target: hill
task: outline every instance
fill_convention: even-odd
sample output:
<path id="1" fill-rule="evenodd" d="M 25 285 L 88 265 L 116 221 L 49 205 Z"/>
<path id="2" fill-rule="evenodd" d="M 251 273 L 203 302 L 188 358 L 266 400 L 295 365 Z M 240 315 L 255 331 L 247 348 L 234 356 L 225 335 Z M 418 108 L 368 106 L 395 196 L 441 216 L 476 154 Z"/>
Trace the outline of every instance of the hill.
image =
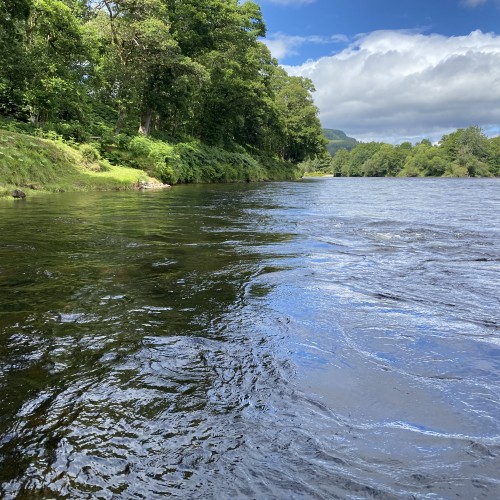
<path id="1" fill-rule="evenodd" d="M 343 149 L 352 150 L 358 143 L 357 139 L 347 136 L 343 131 L 335 129 L 323 129 L 325 136 L 329 142 L 327 146 L 328 152 L 333 156 L 338 150 Z"/>

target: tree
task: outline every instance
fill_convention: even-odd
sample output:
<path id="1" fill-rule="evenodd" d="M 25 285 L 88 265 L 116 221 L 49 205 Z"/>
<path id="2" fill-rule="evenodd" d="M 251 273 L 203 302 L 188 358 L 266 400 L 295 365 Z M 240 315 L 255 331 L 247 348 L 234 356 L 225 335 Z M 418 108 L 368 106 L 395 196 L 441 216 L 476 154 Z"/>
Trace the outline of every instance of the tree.
<path id="1" fill-rule="evenodd" d="M 102 0 L 96 7 L 96 16 L 91 22 L 92 27 L 100 34 L 102 55 L 99 70 L 108 90 L 108 95 L 112 102 L 116 111 L 115 132 L 120 132 L 127 118 L 128 113 L 133 112 L 137 124 L 139 121 L 139 133 L 148 134 L 154 114 L 159 106 L 156 99 L 158 84 L 164 70 L 172 65 L 181 64 L 182 58 L 178 45 L 171 35 L 166 6 L 162 0 Z"/>
<path id="2" fill-rule="evenodd" d="M 259 5 L 247 0 L 241 6 L 237 0 L 164 0 L 167 8 L 173 36 L 177 41 L 183 54 L 194 59 L 213 51 L 222 51 L 236 45 L 254 44 L 258 37 L 265 37 L 266 31 Z"/>
<path id="3" fill-rule="evenodd" d="M 489 170 L 492 175 L 496 176 L 500 175 L 500 136 L 496 137 L 488 140 L 488 157 L 487 162 L 489 166 Z"/>
<path id="4" fill-rule="evenodd" d="M 324 151 L 328 142 L 323 133 L 318 116 L 318 110 L 314 104 L 311 93 L 315 90 L 312 82 L 308 79 L 300 77 L 290 76 L 281 68 L 276 68 L 273 77 L 273 88 L 276 100 L 276 106 L 280 125 L 279 134 L 279 154 L 283 160 L 297 163 L 320 154 Z"/>
<path id="5" fill-rule="evenodd" d="M 382 144 L 374 142 L 368 143 L 360 143 L 351 151 L 350 155 L 350 159 L 349 166 L 347 172 L 349 176 L 362 176 L 364 172 L 363 169 L 363 165 L 375 155 L 379 150 Z"/>
<path id="6" fill-rule="evenodd" d="M 235 144 L 253 147 L 265 147 L 264 131 L 268 116 L 272 115 L 269 76 L 275 64 L 266 46 L 257 40 L 266 33 L 260 9 L 254 2 L 246 2 L 240 5 L 237 0 L 205 0 L 201 2 L 192 0 L 168 0 L 172 13 L 172 28 L 183 53 L 201 65 L 207 71 L 207 77 L 196 96 L 192 107 L 186 109 L 191 115 L 191 134 L 210 144 L 230 147 Z"/>
<path id="7" fill-rule="evenodd" d="M 326 174 L 333 174 L 333 159 L 331 155 L 325 150 L 322 154 L 318 154 L 316 157 L 307 160 L 301 163 L 300 167 L 302 172 L 318 172 Z"/>
<path id="8" fill-rule="evenodd" d="M 202 99 L 203 105 L 197 116 L 198 120 L 197 134 L 200 139 L 210 144 L 228 147 L 233 143 L 255 147 L 263 143 L 263 128 L 267 120 L 266 115 L 273 112 L 270 108 L 271 92 L 268 81 L 269 68 L 265 66 L 267 60 L 271 59 L 266 47 L 260 44 L 244 48 L 232 46 L 221 52 L 215 50 L 203 58 L 206 67 L 210 67 L 210 79 L 208 84 L 204 87 Z"/>
<path id="9" fill-rule="evenodd" d="M 332 165 L 333 174 L 337 177 L 338 176 L 348 176 L 349 174 L 350 152 L 346 149 L 340 149 L 333 158 Z"/>
<path id="10" fill-rule="evenodd" d="M 0 0 L 0 113 L 6 115 L 16 114 L 22 112 L 23 94 L 26 78 L 25 72 L 26 64 L 24 45 L 24 26 L 30 14 L 30 0 Z"/>
<path id="11" fill-rule="evenodd" d="M 85 100 L 84 77 L 88 60 L 88 52 L 84 42 L 82 25 L 66 3 L 59 0 L 33 0 L 30 14 L 26 23 L 25 33 L 26 69 L 25 98 L 32 123 L 39 124 L 62 115 L 77 118 L 82 116 L 82 109 Z"/>
<path id="12" fill-rule="evenodd" d="M 399 175 L 411 177 L 418 176 L 440 176 L 444 174 L 448 163 L 442 150 L 433 146 L 430 142 L 425 140 L 415 146 L 406 160 L 403 168 Z"/>
<path id="13" fill-rule="evenodd" d="M 465 129 L 460 129 L 450 134 L 443 136 L 440 146 L 445 152 L 449 160 L 456 168 L 449 170 L 449 174 L 467 175 L 471 176 L 482 175 L 488 175 L 489 171 L 486 162 L 488 154 L 488 141 L 482 130 L 477 126 L 472 126 Z"/>
<path id="14" fill-rule="evenodd" d="M 272 57 L 266 45 L 259 40 L 267 33 L 260 7 L 253 1 L 225 0 L 0 0 L 0 113 L 29 119 L 39 127 L 52 128 L 68 137 L 100 136 L 104 149 L 111 154 L 115 147 L 123 148 L 134 134 L 190 140 L 194 138 L 204 143 L 240 152 L 247 151 L 262 157 L 294 163 L 313 158 L 326 169 L 331 159 L 325 156 L 325 141 L 311 93 L 315 90 L 310 80 L 289 76 Z"/>
<path id="15" fill-rule="evenodd" d="M 377 152 L 361 166 L 361 170 L 364 176 L 372 176 L 376 177 L 383 176 L 396 176 L 402 169 L 407 156 L 410 152 L 412 147 L 410 143 L 404 143 L 396 147 L 389 144 L 381 144 Z"/>

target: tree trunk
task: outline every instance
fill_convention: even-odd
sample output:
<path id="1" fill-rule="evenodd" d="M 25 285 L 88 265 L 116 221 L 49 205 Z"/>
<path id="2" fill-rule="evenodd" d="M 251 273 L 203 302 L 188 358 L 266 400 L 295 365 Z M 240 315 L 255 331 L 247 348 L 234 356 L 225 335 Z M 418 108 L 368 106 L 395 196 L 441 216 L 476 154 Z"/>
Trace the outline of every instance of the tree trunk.
<path id="1" fill-rule="evenodd" d="M 146 136 L 149 135 L 150 130 L 151 126 L 152 116 L 153 114 L 151 109 L 146 109 L 148 110 L 143 111 L 141 115 L 141 120 L 138 132 L 142 135 Z"/>
<path id="2" fill-rule="evenodd" d="M 172 137 L 176 137 L 178 124 L 178 111 L 179 110 L 175 109 L 173 115 L 171 119 L 170 130 L 170 134 Z"/>
<path id="3" fill-rule="evenodd" d="M 118 117 L 115 125 L 114 132 L 115 134 L 119 134 L 121 131 L 122 126 L 126 116 L 126 110 L 124 107 L 120 107 Z"/>
<path id="4" fill-rule="evenodd" d="M 34 126 L 39 127 L 43 127 L 46 122 L 48 119 L 48 115 L 46 111 L 36 112 L 35 110 L 31 110 L 30 113 L 30 121 Z"/>

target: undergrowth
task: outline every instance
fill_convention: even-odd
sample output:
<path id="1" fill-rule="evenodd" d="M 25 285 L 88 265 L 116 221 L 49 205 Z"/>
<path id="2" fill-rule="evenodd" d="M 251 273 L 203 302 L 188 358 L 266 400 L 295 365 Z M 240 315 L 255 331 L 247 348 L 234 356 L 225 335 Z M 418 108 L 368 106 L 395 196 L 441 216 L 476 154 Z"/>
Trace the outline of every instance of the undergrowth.
<path id="1" fill-rule="evenodd" d="M 0 196 L 9 196 L 13 188 L 20 188 L 26 191 L 47 191 L 51 192 L 130 189 L 142 181 L 149 181 L 148 176 L 140 170 L 120 167 L 112 165 L 106 160 L 98 159 L 91 153 L 86 154 L 61 141 L 53 141 L 19 133 L 0 129 Z"/>
<path id="2" fill-rule="evenodd" d="M 171 143 L 149 137 L 105 134 L 101 136 L 84 137 L 88 142 L 81 143 L 66 130 L 37 128 L 29 124 L 12 120 L 0 119 L 0 196 L 6 194 L 13 187 L 50 191 L 127 189 L 152 176 L 167 184 L 192 183 L 205 183 L 250 182 L 268 180 L 290 180 L 300 178 L 301 171 L 289 163 L 256 154 L 251 155 L 240 147 L 234 151 L 227 151 L 195 141 Z"/>

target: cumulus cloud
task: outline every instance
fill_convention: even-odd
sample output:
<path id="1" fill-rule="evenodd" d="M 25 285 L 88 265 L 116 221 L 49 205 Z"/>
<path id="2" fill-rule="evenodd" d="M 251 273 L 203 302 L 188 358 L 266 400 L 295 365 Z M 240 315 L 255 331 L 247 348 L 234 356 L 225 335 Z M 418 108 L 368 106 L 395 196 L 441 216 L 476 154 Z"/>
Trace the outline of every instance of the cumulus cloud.
<path id="1" fill-rule="evenodd" d="M 316 88 L 315 100 L 324 126 L 341 129 L 362 140 L 382 140 L 392 142 L 417 139 L 422 137 L 437 138 L 445 132 L 475 124 L 487 129 L 500 125 L 500 36 L 476 31 L 467 36 L 448 37 L 399 31 L 377 31 L 360 37 L 346 49 L 335 55 L 307 62 L 300 66 L 286 67 L 288 73 L 311 78 Z"/>
<path id="2" fill-rule="evenodd" d="M 288 35 L 280 33 L 274 33 L 264 40 L 264 41 L 275 58 L 282 59 L 287 56 L 296 55 L 299 53 L 299 48 L 307 44 L 315 44 L 346 43 L 348 42 L 348 38 L 344 35 L 333 35 L 328 37 L 322 36 L 300 36 Z"/>

